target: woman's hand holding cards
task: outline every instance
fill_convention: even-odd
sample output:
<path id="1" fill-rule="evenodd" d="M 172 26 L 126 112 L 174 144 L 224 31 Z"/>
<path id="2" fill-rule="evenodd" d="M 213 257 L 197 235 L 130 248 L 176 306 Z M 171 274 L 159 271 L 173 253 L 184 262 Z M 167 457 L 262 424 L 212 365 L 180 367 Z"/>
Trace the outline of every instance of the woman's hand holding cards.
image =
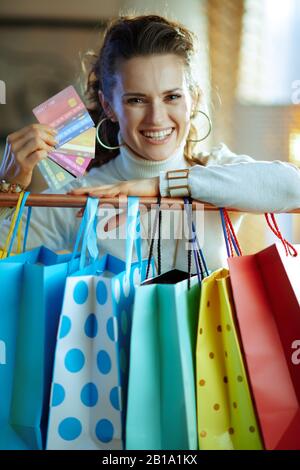
<path id="1" fill-rule="evenodd" d="M 56 131 L 48 125 L 38 124 L 32 124 L 8 135 L 3 158 L 0 167 L 0 178 L 5 180 L 10 183 L 17 183 L 25 189 L 30 185 L 32 177 L 33 170 L 39 161 L 46 158 L 48 152 L 53 151 L 56 143 L 55 139 Z"/>

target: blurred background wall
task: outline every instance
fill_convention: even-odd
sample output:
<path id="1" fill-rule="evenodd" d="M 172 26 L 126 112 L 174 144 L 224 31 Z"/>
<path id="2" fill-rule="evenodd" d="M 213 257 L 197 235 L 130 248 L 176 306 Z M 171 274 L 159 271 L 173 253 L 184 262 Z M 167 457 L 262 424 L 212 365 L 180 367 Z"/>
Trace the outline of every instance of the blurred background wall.
<path id="1" fill-rule="evenodd" d="M 104 28 L 110 18 L 133 11 L 137 13 L 158 13 L 180 21 L 193 30 L 199 37 L 199 52 L 196 65 L 197 78 L 204 92 L 206 100 L 205 106 L 213 120 L 213 132 L 209 140 L 202 144 L 201 150 L 223 141 L 235 152 L 247 154 L 259 160 L 274 160 L 291 161 L 300 166 L 300 0 L 154 0 L 131 0 L 54 0 L 50 3 L 36 0 L 0 0 L 0 149 L 2 153 L 7 134 L 34 121 L 32 108 L 71 83 L 83 94 L 80 62 L 86 50 L 99 48 Z M 249 252 L 271 240 L 261 216 L 247 216 L 240 231 Z M 300 243 L 300 216 L 279 216 L 286 235 L 295 242 Z"/>

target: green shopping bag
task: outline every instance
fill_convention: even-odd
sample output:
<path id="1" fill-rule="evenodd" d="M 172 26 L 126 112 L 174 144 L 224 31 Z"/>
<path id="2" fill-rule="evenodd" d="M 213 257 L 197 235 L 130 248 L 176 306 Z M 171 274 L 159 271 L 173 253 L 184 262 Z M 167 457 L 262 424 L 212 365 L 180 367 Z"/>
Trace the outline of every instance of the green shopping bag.
<path id="1" fill-rule="evenodd" d="M 190 290 L 187 289 L 187 273 L 175 270 L 153 280 L 139 287 L 136 292 L 134 307 L 131 342 L 126 437 L 126 449 L 197 449 L 196 413 L 194 375 L 194 355 L 200 292 L 200 288 L 195 277 L 191 279 L 192 286 Z"/>
<path id="2" fill-rule="evenodd" d="M 137 288 L 133 313 L 129 378 L 126 437 L 126 449 L 197 449 L 196 402 L 195 395 L 194 356 L 199 305 L 200 290 L 198 266 L 196 262 L 198 276 L 191 277 L 189 290 L 189 273 L 174 270 L 144 283 Z M 194 243 L 194 255 L 197 250 Z"/>

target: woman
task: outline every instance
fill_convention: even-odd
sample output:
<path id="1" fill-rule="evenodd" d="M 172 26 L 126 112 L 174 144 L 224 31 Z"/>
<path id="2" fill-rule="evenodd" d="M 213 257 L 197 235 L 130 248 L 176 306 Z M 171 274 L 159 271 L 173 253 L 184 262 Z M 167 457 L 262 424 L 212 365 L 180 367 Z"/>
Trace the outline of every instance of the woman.
<path id="1" fill-rule="evenodd" d="M 122 17 L 114 21 L 108 29 L 102 46 L 88 77 L 87 93 L 97 128 L 98 137 L 97 158 L 87 176 L 67 186 L 65 190 L 74 194 L 89 194 L 95 196 L 116 196 L 120 194 L 142 196 L 181 196 L 189 194 L 195 199 L 213 204 L 220 207 L 234 207 L 241 210 L 256 212 L 287 210 L 300 207 L 300 171 L 291 164 L 280 162 L 257 162 L 247 156 L 233 154 L 223 143 L 207 154 L 193 154 L 194 142 L 201 139 L 193 123 L 193 119 L 201 110 L 201 92 L 193 79 L 192 62 L 195 52 L 193 34 L 181 25 L 158 16 L 147 15 L 138 17 Z M 17 183 L 23 187 L 30 186 L 33 168 L 55 146 L 55 133 L 49 127 L 35 124 L 7 136 L 10 150 L 1 167 L 0 176 L 9 183 Z M 33 212 L 28 247 L 44 244 L 53 249 L 71 249 L 78 222 L 75 209 L 35 208 Z M 226 257 L 218 212 L 205 213 L 203 249 L 211 270 L 225 264 Z M 173 243 L 168 242 L 168 227 L 165 221 L 162 241 L 163 271 L 176 267 L 185 270 L 187 266 L 185 243 L 176 239 L 175 230 L 169 235 Z M 124 240 L 116 240 L 116 230 L 105 233 L 102 225 L 97 227 L 100 249 L 122 257 L 124 252 Z M 149 236 L 143 215 L 143 255 L 147 257 Z M 170 180 L 166 175 L 169 170 L 188 169 L 180 173 L 169 173 Z M 241 216 L 236 216 L 235 221 L 237 226 Z M 203 224 L 198 222 L 198 230 L 203 229 Z M 177 231 L 179 221 L 175 223 Z M 107 147 L 114 147 L 107 152 Z"/>

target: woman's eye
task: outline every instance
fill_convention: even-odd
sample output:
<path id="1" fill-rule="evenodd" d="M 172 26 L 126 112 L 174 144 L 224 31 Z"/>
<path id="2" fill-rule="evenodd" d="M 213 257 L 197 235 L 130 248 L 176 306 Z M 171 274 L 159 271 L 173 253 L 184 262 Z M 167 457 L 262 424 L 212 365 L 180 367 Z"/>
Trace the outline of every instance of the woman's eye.
<path id="1" fill-rule="evenodd" d="M 128 101 L 127 102 L 131 104 L 136 104 L 136 103 L 138 104 L 143 102 L 142 98 L 139 98 L 135 97 L 137 98 L 132 98 L 128 99 Z"/>
<path id="2" fill-rule="evenodd" d="M 181 98 L 181 95 L 175 94 L 171 94 L 173 95 L 168 95 L 168 96 L 167 98 L 171 100 L 169 101 L 173 101 L 178 99 Z"/>

